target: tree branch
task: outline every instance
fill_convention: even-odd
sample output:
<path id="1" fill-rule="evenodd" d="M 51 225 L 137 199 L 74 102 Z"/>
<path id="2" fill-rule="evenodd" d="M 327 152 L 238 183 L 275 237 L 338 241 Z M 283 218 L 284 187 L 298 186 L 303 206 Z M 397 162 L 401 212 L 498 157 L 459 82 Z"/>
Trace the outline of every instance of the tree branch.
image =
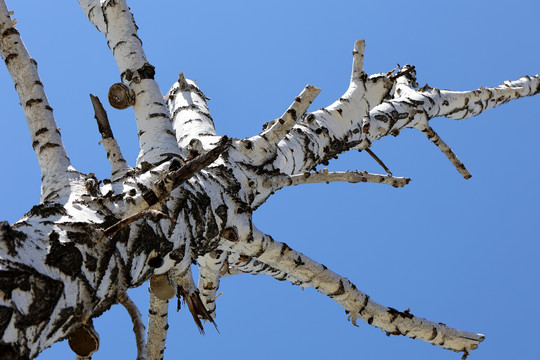
<path id="1" fill-rule="evenodd" d="M 399 177 L 395 177 L 391 175 L 385 175 L 373 174 L 363 171 L 329 172 L 327 168 L 323 170 L 290 176 L 284 175 L 280 175 L 268 178 L 263 182 L 263 186 L 270 188 L 275 191 L 286 186 L 306 184 L 323 183 L 337 182 L 344 181 L 352 183 L 364 182 L 375 183 L 381 183 L 391 185 L 394 187 L 402 187 L 410 182 L 410 178 Z"/>
<path id="2" fill-rule="evenodd" d="M 37 62 L 31 58 L 18 31 L 15 27 L 16 20 L 12 20 L 4 0 L 0 4 L 0 53 L 12 78 L 26 118 L 30 133 L 33 148 L 37 157 L 43 179 L 42 191 L 41 196 L 42 202 L 51 193 L 68 185 L 71 179 L 67 176 L 68 171 L 73 171 L 53 115 L 53 110 L 49 103 L 37 70 Z"/>
<path id="3" fill-rule="evenodd" d="M 119 302 L 123 305 L 128 312 L 132 320 L 133 324 L 133 330 L 136 338 L 137 352 L 137 360 L 147 360 L 147 353 L 145 337 L 145 327 L 142 321 L 141 314 L 138 309 L 134 302 L 130 299 L 126 292 L 121 292 L 118 297 Z"/>
<path id="4" fill-rule="evenodd" d="M 199 290 L 201 300 L 209 314 L 214 318 L 216 317 L 216 306 L 215 301 L 217 297 L 216 295 L 219 288 L 221 268 L 222 269 L 227 258 L 227 253 L 220 251 L 212 251 L 198 258 L 199 277 L 197 286 Z"/>
<path id="5" fill-rule="evenodd" d="M 415 316 L 407 312 L 398 311 L 392 308 L 383 306 L 371 300 L 369 296 L 361 292 L 350 281 L 304 255 L 292 249 L 286 244 L 275 241 L 269 236 L 255 229 L 254 229 L 247 232 L 240 231 L 238 238 L 234 241 L 224 238 L 229 241 L 223 242 L 219 249 L 226 251 L 232 251 L 250 256 L 272 267 L 283 271 L 301 281 L 303 287 L 312 286 L 320 292 L 330 297 L 342 306 L 351 314 L 350 318 L 354 325 L 357 318 L 364 320 L 369 324 L 382 329 L 389 335 L 402 335 L 423 340 L 435 345 L 458 352 L 463 352 L 465 356 L 478 347 L 478 344 L 484 340 L 484 336 L 451 328 L 443 324 L 429 321 Z M 244 225 L 242 229 L 249 229 L 250 225 Z"/>
<path id="6" fill-rule="evenodd" d="M 302 118 L 309 107 L 321 90 L 318 88 L 311 85 L 307 85 L 298 97 L 296 97 L 294 101 L 284 114 L 281 117 L 266 124 L 266 128 L 257 139 L 256 142 L 262 141 L 263 139 L 271 145 L 275 146 L 292 128 L 298 120 Z"/>
<path id="7" fill-rule="evenodd" d="M 115 181 L 123 176 L 132 169 L 127 163 L 123 156 L 120 148 L 114 136 L 105 110 L 98 97 L 90 94 L 90 98 L 95 112 L 95 118 L 97 122 L 99 131 L 102 136 L 102 142 L 106 150 L 107 158 L 111 165 L 111 181 Z"/>
<path id="8" fill-rule="evenodd" d="M 185 78 L 184 74 L 180 72 L 178 80 L 171 88 L 165 97 L 171 114 L 171 119 L 178 143 L 181 148 L 187 151 L 187 157 L 191 158 L 211 149 L 211 144 L 217 140 L 214 124 L 206 102 L 208 99 L 194 82 Z"/>
<path id="9" fill-rule="evenodd" d="M 152 164 L 172 156 L 176 157 L 180 156 L 180 150 L 177 145 L 170 119 L 170 115 L 158 85 L 154 80 L 155 69 L 148 61 L 142 47 L 142 43 L 137 34 L 137 28 L 132 15 L 124 0 L 111 0 L 103 1 L 100 7 L 96 6 L 96 0 L 78 0 L 89 19 L 106 37 L 121 74 L 122 82 L 135 93 L 135 103 L 133 107 L 139 132 L 140 152 L 137 161 L 138 166 L 145 161 Z"/>
<path id="10" fill-rule="evenodd" d="M 148 360 L 162 360 L 164 353 L 166 340 L 167 330 L 169 326 L 167 321 L 168 315 L 168 300 L 162 300 L 156 297 L 149 288 L 149 305 L 148 328 L 148 342 L 147 344 Z"/>

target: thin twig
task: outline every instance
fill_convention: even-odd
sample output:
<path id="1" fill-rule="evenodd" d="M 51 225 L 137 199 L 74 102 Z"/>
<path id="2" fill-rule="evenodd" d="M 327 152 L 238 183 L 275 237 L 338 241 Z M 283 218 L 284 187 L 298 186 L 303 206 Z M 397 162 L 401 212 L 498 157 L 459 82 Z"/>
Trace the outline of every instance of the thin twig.
<path id="1" fill-rule="evenodd" d="M 421 123 L 416 127 L 420 130 L 427 136 L 429 140 L 439 148 L 462 176 L 466 179 L 468 179 L 472 176 L 466 168 L 464 164 L 461 162 L 457 156 L 452 150 L 440 137 L 430 126 L 424 123 Z"/>
<path id="2" fill-rule="evenodd" d="M 402 76 L 406 75 L 415 70 L 415 66 L 411 66 L 405 65 L 403 69 L 399 70 L 398 73 L 389 76 L 389 78 L 393 81 Z"/>
<path id="3" fill-rule="evenodd" d="M 366 152 L 382 167 L 388 174 L 392 176 L 392 173 L 380 159 L 368 148 L 365 148 Z"/>
<path id="4" fill-rule="evenodd" d="M 391 175 L 386 175 L 374 174 L 363 171 L 329 172 L 327 168 L 323 170 L 290 176 L 275 176 L 266 180 L 263 185 L 269 188 L 278 189 L 286 186 L 306 184 L 323 183 L 337 182 L 344 181 L 352 183 L 365 182 L 386 184 L 391 185 L 394 187 L 402 187 L 410 182 L 410 178 L 402 177 L 395 177 Z"/>

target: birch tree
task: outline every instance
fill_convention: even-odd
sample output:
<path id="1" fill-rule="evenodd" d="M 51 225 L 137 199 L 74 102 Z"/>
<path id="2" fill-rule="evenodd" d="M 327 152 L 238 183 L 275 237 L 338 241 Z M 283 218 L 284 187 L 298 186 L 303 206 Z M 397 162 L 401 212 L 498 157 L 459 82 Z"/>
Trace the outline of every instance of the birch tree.
<path id="1" fill-rule="evenodd" d="M 274 237 L 271 230 L 263 231 L 253 219 L 253 213 L 277 191 L 287 187 L 316 183 L 377 183 L 381 186 L 405 187 L 410 179 L 392 172 L 371 150 L 378 141 L 391 135 L 398 137 L 406 129 L 418 130 L 439 149 L 465 180 L 471 173 L 432 126 L 433 118 L 464 119 L 515 99 L 537 94 L 540 88 L 539 75 L 527 76 L 470 91 L 451 91 L 417 83 L 417 75 L 422 71 L 409 64 L 373 74 L 364 73 L 364 59 L 370 59 L 362 39 L 352 44 L 352 69 L 346 92 L 318 110 L 309 109 L 321 89 L 307 84 L 276 119 L 266 119 L 260 132 L 233 139 L 216 132 L 213 119 L 203 89 L 181 72 L 169 91 L 163 94 L 155 80 L 155 69 L 147 57 L 128 6 L 122 1 L 78 1 L 91 24 L 104 35 L 119 70 L 119 82 L 111 86 L 108 95 L 89 97 L 111 170 L 109 177 L 98 179 L 94 173 L 77 170 L 69 159 L 36 66 L 24 44 L 15 19 L 3 2 L 0 15 L 1 51 L 20 99 L 42 176 L 40 201 L 14 224 L 2 223 L 0 254 L 2 302 L 0 306 L 1 355 L 5 358 L 33 358 L 56 342 L 67 338 L 78 358 L 88 358 L 99 348 L 99 337 L 92 323 L 114 304 L 123 304 L 132 318 L 138 359 L 162 359 L 168 327 L 168 304 L 174 297 L 183 300 L 200 330 L 216 324 L 218 290 L 221 279 L 242 274 L 266 275 L 302 288 L 313 288 L 340 304 L 353 326 L 364 322 L 390 335 L 402 335 L 467 355 L 484 340 L 484 336 L 469 329 L 459 330 L 438 321 L 445 319 L 427 320 L 415 311 L 377 302 L 377 294 L 366 294 L 345 277 L 295 248 L 293 239 Z M 109 117 L 99 97 L 118 109 L 132 108 L 140 145 L 136 163 L 126 161 L 109 123 Z M 382 175 L 354 169 L 336 171 L 325 169 L 334 158 L 354 150 L 369 153 L 381 164 Z M 126 290 L 149 284 L 150 294 L 147 330 L 135 304 L 130 300 Z M 198 278 L 191 272 L 197 267 Z"/>

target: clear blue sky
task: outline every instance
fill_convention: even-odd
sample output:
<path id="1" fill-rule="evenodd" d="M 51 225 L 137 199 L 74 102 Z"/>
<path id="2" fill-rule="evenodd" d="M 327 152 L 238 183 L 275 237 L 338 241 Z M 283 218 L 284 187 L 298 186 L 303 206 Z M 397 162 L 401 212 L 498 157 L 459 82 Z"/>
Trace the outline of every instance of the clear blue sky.
<path id="1" fill-rule="evenodd" d="M 382 185 L 358 184 L 307 185 L 281 190 L 255 213 L 257 226 L 353 281 L 358 287 L 380 303 L 462 329 L 486 333 L 486 340 L 470 357 L 475 360 L 507 358 L 530 359 L 538 357 L 538 322 L 540 318 L 539 262 L 540 168 L 540 97 L 519 100 L 468 120 L 435 119 L 433 126 L 464 162 L 474 177 L 465 181 L 423 134 L 410 130 L 375 143 L 371 149 L 399 176 L 412 177 L 412 182 L 402 190 Z M 258 133 L 263 123 L 280 115 L 308 82 L 322 89 L 313 109 L 330 104 L 347 89 L 354 40 L 366 39 L 365 69 L 368 73 L 385 72 L 400 64 L 415 64 L 420 84 L 463 91 L 539 73 L 538 20 L 540 1 L 454 1 L 376 1 L 293 1 L 251 2 L 245 1 L 131 1 L 131 5 L 149 60 L 155 65 L 159 84 L 165 93 L 181 71 L 195 80 L 211 99 L 209 105 L 219 133 L 241 138 Z M 209 325 L 205 336 L 200 336 L 187 311 L 171 312 L 166 358 L 256 359 L 460 359 L 460 355 L 406 337 L 387 337 L 379 330 L 362 323 L 358 329 L 347 322 L 345 313 L 336 303 L 311 289 L 303 290 L 271 278 L 242 275 L 223 279 L 221 286 L 224 295 L 217 302 L 219 334 Z M 76 1 L 53 4 L 44 1 L 12 0 L 8 3 L 19 22 L 19 29 L 39 69 L 71 159 L 77 169 L 108 178 L 109 168 L 96 126 L 88 94 L 99 95 L 104 101 L 109 86 L 120 78 L 103 36 L 88 23 Z M 40 176 L 21 108 L 4 66 L 0 68 L 3 175 L 0 179 L 0 219 L 15 222 L 39 200 Z M 115 307 L 94 322 L 101 337 L 101 349 L 92 359 L 135 359 L 135 345 L 130 320 L 123 308 Z M 137 136 L 131 110 L 118 111 L 108 108 L 112 126 L 126 156 L 133 162 L 137 153 Z M 330 163 L 331 170 L 361 169 L 381 173 L 381 169 L 366 153 L 353 152 Z M 65 341 L 44 352 L 38 359 L 74 359 Z M 130 293 L 146 313 L 147 289 L 141 288 Z"/>

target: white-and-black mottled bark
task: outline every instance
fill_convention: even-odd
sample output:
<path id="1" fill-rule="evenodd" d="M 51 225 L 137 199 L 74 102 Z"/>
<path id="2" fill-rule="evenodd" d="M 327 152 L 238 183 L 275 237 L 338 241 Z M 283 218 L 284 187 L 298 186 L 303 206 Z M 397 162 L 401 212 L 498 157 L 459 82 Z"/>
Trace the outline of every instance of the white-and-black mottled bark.
<path id="1" fill-rule="evenodd" d="M 307 108 L 319 90 L 308 85 L 281 118 L 267 123 L 262 133 L 243 139 L 230 139 L 216 134 L 204 95 L 196 85 L 181 75 L 166 97 L 168 108 L 153 78 L 153 68 L 146 60 L 132 17 L 124 0 L 79 0 L 87 17 L 106 36 L 121 73 L 121 79 L 135 94 L 134 110 L 140 137 L 140 151 L 137 168 L 123 167 L 109 179 L 98 180 L 91 174 L 83 174 L 71 168 L 49 109 L 35 71 L 4 3 L 0 2 L 1 52 L 16 84 L 27 83 L 40 94 L 36 97 L 26 90 L 20 92 L 34 142 L 47 146 L 36 152 L 44 177 L 42 201 L 15 224 L 0 222 L 0 359 L 30 359 L 56 342 L 73 335 L 77 329 L 90 329 L 93 320 L 120 300 L 132 307 L 124 297 L 126 289 L 140 286 L 152 277 L 161 275 L 167 285 L 178 287 L 166 295 L 182 293 L 192 304 L 193 314 L 211 320 L 215 313 L 215 302 L 220 277 L 239 273 L 264 274 L 304 287 L 311 286 L 333 299 L 347 310 L 353 323 L 359 318 L 392 334 L 408 335 L 468 355 L 483 339 L 482 335 L 453 329 L 376 303 L 343 277 L 256 229 L 252 221 L 252 213 L 277 190 L 285 186 L 317 182 L 347 181 L 356 182 L 372 181 L 403 187 L 409 179 L 355 172 L 315 172 L 314 168 L 351 149 L 368 149 L 373 142 L 387 135 L 397 135 L 403 127 L 415 127 L 436 138 L 429 130 L 429 120 L 436 116 L 464 118 L 519 97 L 535 95 L 540 91 L 540 77 L 525 77 L 498 87 L 465 92 L 453 92 L 429 88 L 415 89 L 414 71 L 404 69 L 398 73 L 368 75 L 363 72 L 364 42 L 358 40 L 353 51 L 353 69 L 348 91 L 330 106 L 307 114 Z M 147 350 L 150 359 L 162 359 L 167 329 L 167 299 L 158 298 L 156 289 L 151 295 L 150 323 Z M 200 271 L 198 290 L 191 276 L 189 265 L 199 259 Z M 137 327 L 140 355 L 145 353 L 140 341 L 143 332 L 135 310 L 131 309 Z M 45 125 L 36 127 L 44 113 Z M 197 300 L 199 291 L 204 309 Z M 435 143 L 443 149 L 442 142 L 436 139 Z M 11 45 L 22 45 L 14 51 Z M 113 168 L 119 164 L 110 159 Z"/>

